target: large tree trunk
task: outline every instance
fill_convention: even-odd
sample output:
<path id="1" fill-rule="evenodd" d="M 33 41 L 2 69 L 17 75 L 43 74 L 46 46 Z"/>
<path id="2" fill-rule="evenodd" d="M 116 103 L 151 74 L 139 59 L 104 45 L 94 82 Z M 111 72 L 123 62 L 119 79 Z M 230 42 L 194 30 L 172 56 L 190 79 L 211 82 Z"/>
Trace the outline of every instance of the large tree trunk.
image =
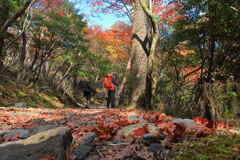
<path id="1" fill-rule="evenodd" d="M 7 1 L 5 0 L 0 0 L 0 28 L 2 28 L 2 27 L 5 23 L 6 22 L 9 15 L 9 9 L 7 3 Z M 3 58 L 4 56 L 2 50 L 3 52 L 4 40 L 4 34 L 3 35 L 0 31 L 0 69 L 1 71 L 1 67 L 3 64 Z M 4 32 L 7 30 L 5 28 Z"/>
<path id="2" fill-rule="evenodd" d="M 151 22 L 151 25 L 149 29 L 149 33 L 151 37 L 151 42 L 149 48 L 148 58 L 147 69 L 146 85 L 145 104 L 145 108 L 152 109 L 153 99 L 156 95 L 156 91 L 158 79 L 158 69 L 155 67 L 157 66 L 155 58 L 155 51 L 158 39 L 159 32 L 158 28 L 158 24 L 157 19 L 156 19 L 154 14 L 153 13 L 153 2 L 150 0 L 149 1 L 149 7 L 141 0 L 140 1 L 141 5 L 148 17 L 150 22 Z"/>
<path id="3" fill-rule="evenodd" d="M 131 105 L 134 107 L 144 107 L 145 101 L 146 79 L 147 71 L 149 43 L 149 22 L 148 18 L 141 5 L 139 0 L 136 0 L 134 6 L 133 24 L 131 25 L 133 26 L 132 31 L 132 39 L 131 54 L 132 58 L 131 81 L 131 87 L 132 91 L 131 100 Z M 142 0 L 142 2 L 146 4 L 148 7 L 148 0 Z"/>

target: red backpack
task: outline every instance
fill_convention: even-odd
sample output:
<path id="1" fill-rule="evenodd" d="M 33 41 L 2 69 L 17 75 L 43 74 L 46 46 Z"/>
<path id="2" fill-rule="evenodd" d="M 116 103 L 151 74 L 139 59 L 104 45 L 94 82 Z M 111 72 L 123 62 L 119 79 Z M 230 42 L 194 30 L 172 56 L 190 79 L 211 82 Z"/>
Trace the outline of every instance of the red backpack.
<path id="1" fill-rule="evenodd" d="M 115 85 L 113 85 L 112 80 L 112 74 L 107 74 L 107 76 L 104 80 L 104 86 L 109 90 L 114 90 L 115 89 Z"/>

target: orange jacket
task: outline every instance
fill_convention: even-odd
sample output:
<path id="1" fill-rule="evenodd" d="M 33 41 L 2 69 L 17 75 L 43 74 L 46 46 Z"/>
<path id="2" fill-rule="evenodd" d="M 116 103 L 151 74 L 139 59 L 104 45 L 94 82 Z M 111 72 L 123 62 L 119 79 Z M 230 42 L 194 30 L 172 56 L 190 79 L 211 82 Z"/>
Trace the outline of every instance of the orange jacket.
<path id="1" fill-rule="evenodd" d="M 116 86 L 112 83 L 112 74 L 107 74 L 106 78 L 104 80 L 104 86 L 109 90 L 114 90 Z"/>

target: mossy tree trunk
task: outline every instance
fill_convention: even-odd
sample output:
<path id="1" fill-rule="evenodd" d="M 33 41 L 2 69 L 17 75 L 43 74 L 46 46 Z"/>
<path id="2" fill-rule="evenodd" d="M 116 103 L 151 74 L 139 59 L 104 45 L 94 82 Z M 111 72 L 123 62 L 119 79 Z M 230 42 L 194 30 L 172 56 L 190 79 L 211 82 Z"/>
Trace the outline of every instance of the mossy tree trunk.
<path id="1" fill-rule="evenodd" d="M 239 98 L 240 96 L 238 92 L 239 89 L 237 83 L 235 83 L 232 77 L 228 77 L 230 78 L 226 80 L 226 83 L 218 82 L 210 83 L 206 83 L 204 86 L 202 98 L 200 104 L 201 102 L 202 116 L 203 116 L 214 121 L 222 121 L 222 120 L 226 121 L 230 119 L 239 117 L 240 113 L 240 102 Z"/>

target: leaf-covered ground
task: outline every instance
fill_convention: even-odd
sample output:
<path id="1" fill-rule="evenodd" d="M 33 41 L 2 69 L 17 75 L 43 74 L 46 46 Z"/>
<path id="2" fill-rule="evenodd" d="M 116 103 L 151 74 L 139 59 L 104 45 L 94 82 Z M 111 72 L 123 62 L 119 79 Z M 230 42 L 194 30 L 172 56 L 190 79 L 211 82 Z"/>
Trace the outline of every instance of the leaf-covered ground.
<path id="1" fill-rule="evenodd" d="M 214 127 L 205 119 L 199 117 L 195 118 L 196 125 L 191 125 L 187 126 L 182 123 L 176 123 L 173 121 L 173 117 L 157 112 L 145 112 L 138 110 L 112 109 L 101 108 L 83 109 L 55 109 L 33 108 L 0 107 L 0 130 L 6 130 L 19 128 L 27 129 L 46 124 L 56 124 L 63 125 L 72 129 L 72 134 L 75 141 L 75 145 L 79 144 L 82 136 L 88 132 L 93 132 L 97 133 L 96 150 L 89 155 L 89 159 L 162 159 L 166 158 L 167 154 L 153 151 L 149 152 L 149 145 L 156 143 L 159 143 L 162 148 L 158 151 L 167 152 L 171 151 L 175 144 L 184 141 L 184 139 L 198 139 L 210 135 L 214 135 L 220 131 L 225 133 L 224 123 L 219 123 Z M 127 136 L 119 134 L 117 136 L 117 131 L 126 126 L 128 126 L 140 123 L 144 123 L 142 127 L 135 129 L 132 133 Z M 143 136 L 148 134 L 151 133 L 155 137 L 154 142 L 147 142 L 143 140 Z M 18 140 L 17 136 L 6 139 L 0 138 L 1 142 L 4 142 Z M 151 130 L 149 124 L 153 124 L 156 126 L 154 130 Z M 235 151 L 239 153 L 239 146 L 235 146 Z M 35 123 L 37 119 L 43 119 L 45 120 Z M 222 154 L 231 152 L 220 152 Z M 238 138 L 234 143 L 239 142 Z M 196 149 L 192 152 L 198 152 Z M 180 153 L 184 151 L 180 149 Z M 159 146 L 154 147 L 158 149 Z"/>

